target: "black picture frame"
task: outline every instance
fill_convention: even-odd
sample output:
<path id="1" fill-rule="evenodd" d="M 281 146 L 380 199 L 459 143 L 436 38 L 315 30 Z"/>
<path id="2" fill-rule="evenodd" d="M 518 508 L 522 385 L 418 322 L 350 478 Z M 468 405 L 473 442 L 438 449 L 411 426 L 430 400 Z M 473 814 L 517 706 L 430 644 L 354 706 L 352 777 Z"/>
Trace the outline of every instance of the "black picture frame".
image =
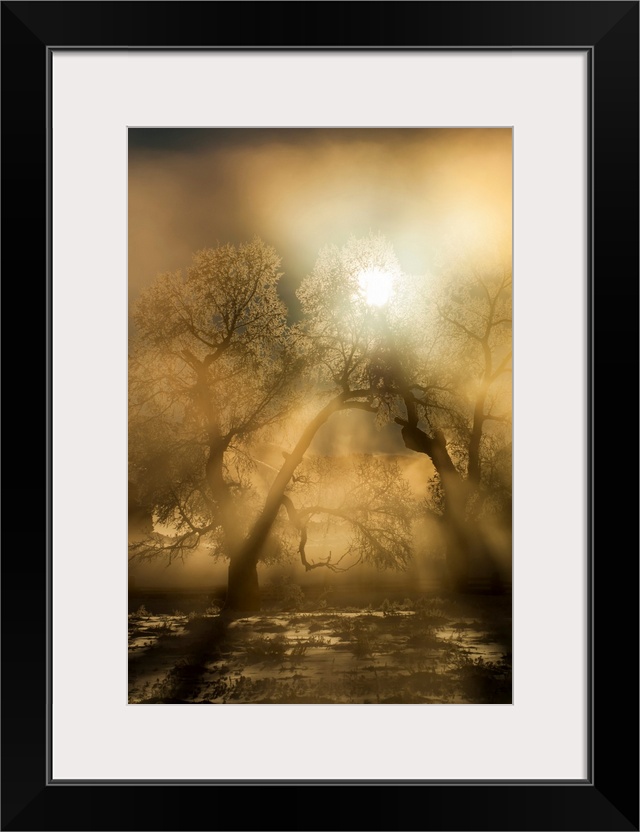
<path id="1" fill-rule="evenodd" d="M 2 2 L 2 75 L 3 289 L 8 313 L 28 307 L 29 331 L 9 329 L 3 363 L 9 460 L 18 445 L 17 462 L 8 464 L 2 569 L 3 630 L 2 639 L 2 830 L 411 829 L 430 830 L 638 830 L 638 579 L 637 490 L 627 487 L 637 470 L 638 286 L 638 2 L 578 2 Z M 48 591 L 51 533 L 51 369 L 50 60 L 53 49 L 170 48 L 270 49 L 580 49 L 588 52 L 590 69 L 589 204 L 591 247 L 589 270 L 589 495 L 590 691 L 589 771 L 586 781 L 394 782 L 350 780 L 224 783 L 56 782 L 49 780 L 50 641 Z M 35 418 L 36 426 L 25 431 L 25 411 Z"/>

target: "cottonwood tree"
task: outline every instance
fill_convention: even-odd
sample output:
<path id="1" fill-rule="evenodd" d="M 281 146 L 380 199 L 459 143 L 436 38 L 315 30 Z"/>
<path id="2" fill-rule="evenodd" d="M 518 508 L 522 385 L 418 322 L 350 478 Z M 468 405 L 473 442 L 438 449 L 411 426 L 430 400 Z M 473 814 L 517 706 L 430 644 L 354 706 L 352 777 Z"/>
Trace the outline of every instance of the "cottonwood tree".
<path id="1" fill-rule="evenodd" d="M 388 415 L 400 426 L 405 448 L 428 456 L 436 470 L 428 489 L 428 508 L 439 519 L 444 537 L 448 567 L 453 583 L 459 590 L 466 587 L 472 560 L 481 561 L 496 586 L 500 579 L 497 550 L 510 544 L 511 471 L 511 264 L 476 254 L 475 258 L 459 258 L 437 276 L 414 278 L 404 276 L 381 327 L 384 331 L 371 366 L 372 382 L 386 402 Z"/>
<path id="2" fill-rule="evenodd" d="M 278 422 L 291 406 L 296 363 L 290 348 L 291 335 L 286 323 L 286 310 L 277 293 L 280 261 L 273 249 L 256 240 L 236 248 L 228 244 L 196 253 L 188 272 L 162 275 L 141 296 L 134 309 L 135 336 L 130 361 L 130 478 L 138 489 L 140 503 L 152 507 L 157 531 L 131 544 L 131 556 L 139 560 L 165 554 L 170 562 L 205 544 L 213 554 L 236 554 L 246 533 L 250 515 L 252 459 L 247 451 L 253 437 Z"/>
<path id="3" fill-rule="evenodd" d="M 371 387 L 367 364 L 373 337 L 360 275 L 389 252 L 353 245 L 348 258 L 327 249 L 299 292 L 305 319 L 293 328 L 286 323 L 286 310 L 277 293 L 280 261 L 274 250 L 257 239 L 238 248 L 228 245 L 198 252 L 187 272 L 163 275 L 139 298 L 134 311 L 135 332 L 130 361 L 130 478 L 140 503 L 154 517 L 154 531 L 130 541 L 131 558 L 141 560 L 163 556 L 170 562 L 202 546 L 229 559 L 228 608 L 248 611 L 259 608 L 257 562 L 271 555 L 279 515 L 284 515 L 300 537 L 299 550 L 304 567 L 341 568 L 331 557 L 312 564 L 300 546 L 308 521 L 322 508 L 325 514 L 342 508 L 335 505 L 295 507 L 294 477 L 319 429 L 337 412 L 353 409 L 377 412 L 381 399 Z M 356 529 L 353 546 L 359 546 L 363 559 L 384 564 L 394 556 L 400 566 L 407 560 L 407 525 L 402 518 L 396 524 L 392 542 L 387 528 L 378 521 L 382 496 L 369 493 L 359 514 L 350 506 L 351 525 Z M 297 430 L 266 490 L 256 486 L 257 444 Z M 389 506 L 393 505 L 395 491 L 389 487 Z"/>

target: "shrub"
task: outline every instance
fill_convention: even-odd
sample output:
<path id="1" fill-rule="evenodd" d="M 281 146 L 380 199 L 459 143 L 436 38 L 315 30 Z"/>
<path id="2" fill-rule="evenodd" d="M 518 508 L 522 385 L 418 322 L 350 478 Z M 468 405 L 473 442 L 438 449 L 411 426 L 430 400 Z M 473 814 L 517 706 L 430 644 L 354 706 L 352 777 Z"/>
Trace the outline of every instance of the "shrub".
<path id="1" fill-rule="evenodd" d="M 283 610 L 298 610 L 302 609 L 305 603 L 305 597 L 301 588 L 296 584 L 292 583 L 291 579 L 287 575 L 273 581 L 273 597 L 276 606 Z"/>
<path id="2" fill-rule="evenodd" d="M 269 661 L 276 661 L 280 660 L 285 656 L 288 643 L 286 638 L 282 635 L 277 635 L 272 638 L 260 636 L 252 639 L 247 645 L 246 650 L 247 658 L 250 662 Z"/>

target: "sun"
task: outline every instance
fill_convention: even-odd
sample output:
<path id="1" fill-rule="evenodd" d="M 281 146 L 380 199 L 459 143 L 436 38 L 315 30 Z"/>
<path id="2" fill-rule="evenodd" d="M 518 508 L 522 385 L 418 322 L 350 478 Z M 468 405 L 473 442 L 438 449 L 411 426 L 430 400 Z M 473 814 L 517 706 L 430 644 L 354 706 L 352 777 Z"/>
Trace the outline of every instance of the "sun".
<path id="1" fill-rule="evenodd" d="M 393 276 L 391 272 L 376 268 L 369 268 L 358 273 L 358 282 L 361 294 L 367 304 L 371 306 L 382 307 L 390 300 L 393 290 Z"/>

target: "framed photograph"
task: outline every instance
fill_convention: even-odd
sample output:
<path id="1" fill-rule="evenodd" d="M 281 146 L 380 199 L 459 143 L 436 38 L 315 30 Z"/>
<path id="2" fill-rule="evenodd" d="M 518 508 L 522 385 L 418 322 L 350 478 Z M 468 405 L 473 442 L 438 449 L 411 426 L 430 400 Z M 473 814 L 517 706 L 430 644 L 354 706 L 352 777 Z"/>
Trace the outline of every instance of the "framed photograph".
<path id="1" fill-rule="evenodd" d="M 45 340 L 25 361 L 7 360 L 11 403 L 46 355 L 46 436 L 31 460 L 11 465 L 12 508 L 4 559 L 3 829 L 443 829 L 638 830 L 637 539 L 627 533 L 638 503 L 627 484 L 638 385 L 613 381 L 612 366 L 637 380 L 638 224 L 638 3 L 2 3 L 5 291 Z M 27 306 L 12 274 L 43 282 Z M 36 515 L 46 517 L 36 544 L 25 533 Z"/>
<path id="2" fill-rule="evenodd" d="M 129 145 L 129 614 L 129 704 L 308 705 L 505 704 L 512 702 L 512 473 L 512 130 L 508 128 L 128 128 Z M 161 274 L 150 262 L 152 250 L 165 266 L 186 246 L 193 249 L 187 269 Z M 213 225 L 226 242 L 202 247 Z"/>

